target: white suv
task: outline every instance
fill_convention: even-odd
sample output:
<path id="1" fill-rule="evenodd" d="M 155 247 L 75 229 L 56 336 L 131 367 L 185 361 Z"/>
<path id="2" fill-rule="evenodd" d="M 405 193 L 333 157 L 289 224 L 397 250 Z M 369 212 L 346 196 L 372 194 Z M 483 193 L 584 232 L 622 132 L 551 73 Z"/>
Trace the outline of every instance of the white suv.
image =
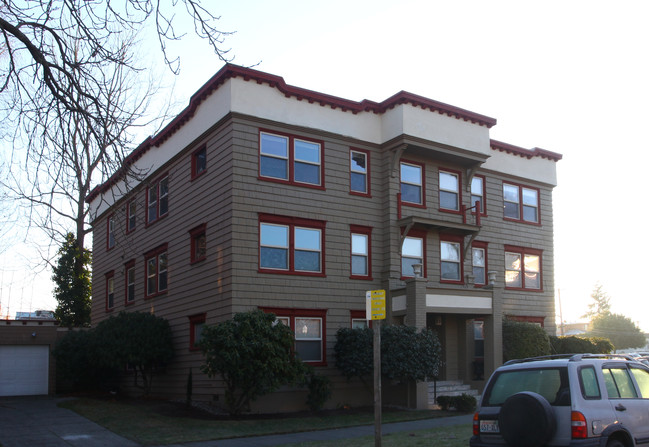
<path id="1" fill-rule="evenodd" d="M 519 447 L 570 446 L 630 447 L 638 445 L 649 445 L 649 366 L 622 355 L 605 355 L 575 354 L 575 355 L 542 357 L 510 361 L 496 370 L 490 378 L 484 390 L 478 410 L 474 415 L 473 430 L 470 446 L 477 447 L 515 446 Z"/>

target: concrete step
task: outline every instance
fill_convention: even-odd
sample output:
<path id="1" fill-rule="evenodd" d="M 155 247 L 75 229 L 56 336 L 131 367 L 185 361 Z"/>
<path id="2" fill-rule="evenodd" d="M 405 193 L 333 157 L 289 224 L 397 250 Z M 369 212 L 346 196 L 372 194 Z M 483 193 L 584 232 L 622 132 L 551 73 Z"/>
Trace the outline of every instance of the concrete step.
<path id="1" fill-rule="evenodd" d="M 480 395 L 477 390 L 471 388 L 471 386 L 463 383 L 464 382 L 457 380 L 459 381 L 438 381 L 435 388 L 435 382 L 428 382 L 428 395 L 429 407 L 433 407 L 436 406 L 435 397 L 444 396 L 459 396 L 463 394 L 474 396 L 479 401 Z"/>

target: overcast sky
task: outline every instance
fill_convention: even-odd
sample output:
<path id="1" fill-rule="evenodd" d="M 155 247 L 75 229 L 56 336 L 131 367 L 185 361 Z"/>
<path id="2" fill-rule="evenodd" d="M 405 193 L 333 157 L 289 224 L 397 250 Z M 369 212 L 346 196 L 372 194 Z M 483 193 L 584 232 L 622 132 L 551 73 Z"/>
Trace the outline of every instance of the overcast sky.
<path id="1" fill-rule="evenodd" d="M 281 76 L 290 84 L 349 99 L 382 101 L 401 89 L 496 118 L 499 123 L 491 129 L 491 138 L 527 148 L 537 147 L 564 154 L 557 166 L 559 186 L 554 190 L 555 284 L 560 291 L 563 320 L 576 321 L 586 310 L 591 293 L 598 282 L 610 296 L 613 310 L 631 318 L 649 332 L 649 298 L 639 279 L 644 276 L 647 245 L 643 232 L 649 217 L 644 192 L 649 189 L 643 170 L 648 164 L 649 72 L 649 2 L 643 1 L 457 1 L 285 1 L 239 0 L 231 2 L 216 2 L 222 30 L 237 32 L 225 40 L 236 63 Z M 35 279 L 20 267 L 35 255 L 22 244 L 0 255 L 0 303 L 2 315 L 56 306 L 47 271 Z M 173 97 L 182 104 L 222 66 L 206 46 L 190 38 L 182 42 L 182 74 L 177 80 Z M 1 232 L 5 243 L 13 238 Z"/>

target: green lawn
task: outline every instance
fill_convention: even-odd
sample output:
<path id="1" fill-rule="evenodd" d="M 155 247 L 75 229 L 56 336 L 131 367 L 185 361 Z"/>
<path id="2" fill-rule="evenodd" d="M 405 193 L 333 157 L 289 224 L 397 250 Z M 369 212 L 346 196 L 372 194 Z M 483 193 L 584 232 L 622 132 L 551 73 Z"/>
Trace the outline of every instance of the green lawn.
<path id="1" fill-rule="evenodd" d="M 185 411 L 183 406 L 155 400 L 115 400 L 82 398 L 62 402 L 61 406 L 72 410 L 122 436 L 144 445 L 160 445 L 219 439 L 326 429 L 371 424 L 375 421 L 372 411 L 343 410 L 312 415 L 245 418 L 234 420 L 227 418 L 217 418 Z M 432 439 L 445 438 L 445 443 L 440 445 L 454 446 L 446 441 L 462 435 L 454 434 L 466 432 L 466 436 L 470 436 L 470 428 L 460 429 L 455 427 L 417 432 L 413 434 L 385 435 L 383 445 L 398 445 L 410 446 L 425 445 L 438 445 L 430 443 Z M 458 413 L 435 410 L 385 410 L 381 416 L 384 423 L 458 415 Z M 353 446 L 374 445 L 373 437 L 367 444 L 354 443 Z M 352 445 L 336 442 L 337 447 Z M 393 441 L 403 436 L 405 440 Z M 313 444 L 313 446 L 322 446 L 327 444 Z M 461 445 L 468 445 L 464 440 Z M 393 444 L 387 442 L 398 442 Z"/>

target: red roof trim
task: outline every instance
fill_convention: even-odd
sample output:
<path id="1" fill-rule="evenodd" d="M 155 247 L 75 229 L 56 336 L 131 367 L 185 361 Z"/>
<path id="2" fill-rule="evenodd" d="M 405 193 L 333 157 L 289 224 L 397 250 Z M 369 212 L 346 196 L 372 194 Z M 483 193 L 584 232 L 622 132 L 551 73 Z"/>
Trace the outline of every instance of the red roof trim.
<path id="1" fill-rule="evenodd" d="M 496 124 L 496 119 L 410 93 L 402 91 L 379 103 L 368 100 L 357 102 L 289 85 L 279 76 L 227 63 L 190 98 L 189 105 L 156 135 L 146 139 L 124 160 L 124 164 L 128 166 L 137 160 L 152 147 L 159 147 L 193 117 L 200 104 L 214 91 L 231 78 L 240 77 L 246 81 L 254 81 L 258 84 L 266 84 L 273 88 L 276 88 L 286 96 L 326 106 L 355 114 L 362 112 L 369 112 L 381 114 L 399 105 L 406 104 L 428 110 L 490 128 Z M 87 202 L 94 200 L 99 194 L 105 192 L 118 181 L 123 171 L 114 174 L 109 180 L 95 188 L 88 196 Z"/>
<path id="2" fill-rule="evenodd" d="M 562 159 L 562 155 L 557 153 L 546 150 L 536 147 L 531 149 L 527 149 L 491 139 L 490 141 L 491 149 L 500 151 L 530 159 L 534 157 L 539 157 L 553 161 L 558 161 Z"/>

